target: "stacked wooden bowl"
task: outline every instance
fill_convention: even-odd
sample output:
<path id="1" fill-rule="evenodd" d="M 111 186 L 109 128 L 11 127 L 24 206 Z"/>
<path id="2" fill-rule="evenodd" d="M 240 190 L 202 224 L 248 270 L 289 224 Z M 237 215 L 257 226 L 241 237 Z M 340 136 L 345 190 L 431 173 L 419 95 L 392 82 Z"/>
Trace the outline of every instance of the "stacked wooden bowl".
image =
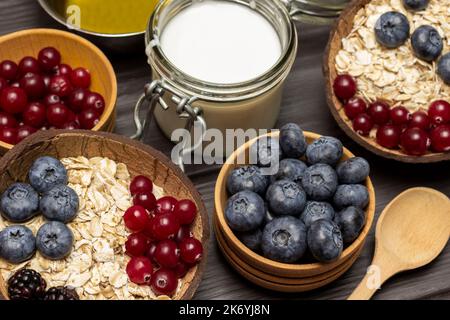
<path id="1" fill-rule="evenodd" d="M 301 292 L 313 290 L 326 285 L 337 279 L 349 269 L 360 255 L 374 219 L 375 207 L 375 192 L 370 178 L 365 182 L 369 191 L 370 201 L 366 211 L 366 225 L 355 242 L 346 248 L 338 260 L 327 264 L 321 263 L 287 264 L 270 260 L 254 252 L 248 248 L 240 241 L 229 227 L 225 219 L 224 211 L 228 197 L 226 186 L 227 178 L 232 170 L 239 166 L 236 159 L 244 153 L 247 162 L 249 158 L 248 153 L 251 145 L 259 138 L 256 138 L 243 145 L 232 154 L 220 172 L 215 189 L 215 206 L 214 227 L 219 246 L 225 258 L 238 273 L 255 284 L 268 289 L 283 292 Z M 321 136 L 313 133 L 304 132 L 309 144 Z M 344 149 L 343 161 L 354 156 L 349 150 Z M 278 137 L 279 132 L 269 134 L 274 137 Z"/>

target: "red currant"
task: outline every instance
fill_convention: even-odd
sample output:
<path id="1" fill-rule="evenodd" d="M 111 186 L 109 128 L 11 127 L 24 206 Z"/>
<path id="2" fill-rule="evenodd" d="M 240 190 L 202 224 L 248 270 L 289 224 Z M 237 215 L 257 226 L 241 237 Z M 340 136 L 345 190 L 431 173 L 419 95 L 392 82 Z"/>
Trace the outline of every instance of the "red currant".
<path id="1" fill-rule="evenodd" d="M 147 192 L 151 193 L 153 190 L 153 185 L 152 181 L 148 178 L 144 176 L 140 175 L 141 176 L 136 176 L 132 181 L 130 185 L 130 191 L 132 196 L 133 196 L 138 193 L 143 192 Z"/>
<path id="2" fill-rule="evenodd" d="M 83 110 L 93 109 L 100 117 L 103 113 L 105 108 L 105 101 L 103 97 L 99 94 L 94 92 L 89 92 L 86 96 L 85 101 L 83 106 Z"/>
<path id="3" fill-rule="evenodd" d="M 179 260 L 179 252 L 177 244 L 171 240 L 161 240 L 157 245 L 154 253 L 154 257 L 159 266 L 164 267 L 170 268 L 174 268 L 178 264 Z"/>
<path id="4" fill-rule="evenodd" d="M 409 124 L 409 128 L 419 128 L 426 131 L 430 128 L 430 120 L 427 114 L 423 111 L 416 111 L 411 115 L 411 119 Z"/>
<path id="5" fill-rule="evenodd" d="M 20 88 L 20 83 L 17 81 L 13 82 L 11 82 L 10 87 L 15 88 Z"/>
<path id="6" fill-rule="evenodd" d="M 186 199 L 178 202 L 176 206 L 174 211 L 176 215 L 177 215 L 181 225 L 188 225 L 192 223 L 195 219 L 197 212 L 197 208 L 194 202 L 188 199 Z"/>
<path id="7" fill-rule="evenodd" d="M 57 95 L 62 98 L 69 96 L 73 90 L 73 88 L 68 77 L 66 76 L 55 76 L 51 79 L 49 89 L 50 93 L 56 94 Z"/>
<path id="8" fill-rule="evenodd" d="M 5 79 L 0 77 L 0 91 L 3 90 L 3 89 L 8 87 L 8 83 L 6 79 L 5 81 Z"/>
<path id="9" fill-rule="evenodd" d="M 440 125 L 431 131 L 431 145 L 433 150 L 437 152 L 446 152 L 450 151 L 450 126 L 448 125 Z"/>
<path id="10" fill-rule="evenodd" d="M 149 284 L 152 278 L 153 272 L 153 265 L 149 258 L 143 257 L 133 257 L 127 265 L 126 270 L 128 276 L 130 280 L 134 283 L 142 285 L 143 284 Z"/>
<path id="11" fill-rule="evenodd" d="M 16 128 L 18 125 L 17 121 L 14 116 L 11 115 L 3 112 L 0 112 L 0 127 L 3 127 Z"/>
<path id="12" fill-rule="evenodd" d="M 190 268 L 190 266 L 182 261 L 178 261 L 180 262 L 173 268 L 171 269 L 174 271 L 178 278 L 179 279 L 183 278 L 188 272 Z"/>
<path id="13" fill-rule="evenodd" d="M 181 259 L 185 262 L 189 264 L 194 264 L 198 263 L 201 259 L 203 254 L 203 247 L 200 241 L 194 238 L 185 238 L 179 243 L 180 253 Z"/>
<path id="14" fill-rule="evenodd" d="M 400 143 L 400 141 L 401 131 L 399 127 L 392 125 L 388 124 L 378 128 L 376 137 L 377 139 L 378 144 L 386 148 L 393 149 L 398 147 Z"/>
<path id="15" fill-rule="evenodd" d="M 59 65 L 60 65 L 61 60 L 61 56 L 60 52 L 56 49 L 52 47 L 48 47 L 44 48 L 39 52 L 38 57 L 39 63 L 43 70 L 47 71 L 51 71 L 52 70 Z"/>
<path id="16" fill-rule="evenodd" d="M 11 144 L 13 145 L 17 143 L 17 128 L 1 127 L 0 128 L 0 141 L 2 141 L 6 143 Z"/>
<path id="17" fill-rule="evenodd" d="M 365 136 L 369 135 L 370 132 L 374 126 L 374 124 L 370 116 L 366 114 L 359 114 L 353 121 L 353 129 L 359 134 Z"/>
<path id="18" fill-rule="evenodd" d="M 46 90 L 46 86 L 44 80 L 40 75 L 36 74 L 28 73 L 20 80 L 20 87 L 25 90 L 25 91 L 30 98 L 39 98 L 43 96 L 45 94 Z"/>
<path id="19" fill-rule="evenodd" d="M 90 109 L 82 111 L 79 115 L 79 120 L 80 124 L 83 129 L 88 129 L 88 130 L 93 128 L 98 124 L 100 120 L 98 114 L 93 110 Z"/>
<path id="20" fill-rule="evenodd" d="M 401 145 L 404 150 L 407 154 L 418 156 L 424 155 L 427 151 L 429 144 L 429 138 L 427 132 L 419 128 L 415 127 L 416 128 L 409 128 L 402 134 L 401 139 Z"/>
<path id="21" fill-rule="evenodd" d="M 51 76 L 47 74 L 43 75 L 42 76 L 43 80 L 45 84 L 46 91 L 48 91 L 49 90 L 52 77 L 53 76 Z"/>
<path id="22" fill-rule="evenodd" d="M 136 205 L 142 206 L 143 207 L 151 212 L 156 209 L 156 199 L 153 193 L 147 192 L 140 192 L 142 193 L 138 193 L 133 196 L 133 203 Z"/>
<path id="23" fill-rule="evenodd" d="M 40 128 L 41 127 L 45 124 L 46 120 L 46 106 L 39 102 L 33 102 L 28 104 L 23 112 L 22 116 L 24 123 L 28 125 L 36 128 Z"/>
<path id="24" fill-rule="evenodd" d="M 387 123 L 390 119 L 390 109 L 389 105 L 381 101 L 377 101 L 375 102 L 370 104 L 369 108 L 368 109 L 368 114 L 371 118 L 374 123 L 378 125 L 383 125 Z"/>
<path id="25" fill-rule="evenodd" d="M 161 214 L 156 216 L 152 219 L 151 228 L 151 232 L 155 238 L 155 239 L 159 240 L 163 240 L 167 239 L 174 238 L 180 229 L 180 225 L 177 216 L 172 214 Z"/>
<path id="26" fill-rule="evenodd" d="M 176 291 L 178 287 L 178 279 L 174 271 L 169 269 L 163 268 L 155 272 L 151 280 L 151 287 L 155 294 L 160 295 L 172 296 Z"/>
<path id="27" fill-rule="evenodd" d="M 54 104 L 47 107 L 47 120 L 50 125 L 57 127 L 61 127 L 68 121 L 69 117 L 69 113 L 70 111 L 65 105 L 61 104 Z"/>
<path id="28" fill-rule="evenodd" d="M 175 198 L 169 196 L 165 196 L 157 200 L 155 213 L 157 214 L 172 213 L 174 212 L 174 209 L 178 202 Z"/>
<path id="29" fill-rule="evenodd" d="M 340 75 L 335 79 L 333 87 L 335 95 L 340 99 L 340 100 L 345 101 L 353 97 L 356 93 L 357 89 L 357 85 L 355 79 L 349 75 Z"/>
<path id="30" fill-rule="evenodd" d="M 27 95 L 25 91 L 20 88 L 10 87 L 5 89 L 0 92 L 0 105 L 3 109 L 5 111 L 12 114 L 20 113 L 26 108 L 28 101 Z"/>
<path id="31" fill-rule="evenodd" d="M 149 217 L 148 212 L 143 207 L 135 205 L 126 210 L 125 214 L 124 215 L 124 220 L 126 227 L 130 230 L 134 232 L 138 232 L 142 231 L 146 228 L 149 223 L 150 218 Z"/>
<path id="32" fill-rule="evenodd" d="M 78 113 L 81 112 L 87 95 L 90 91 L 85 89 L 81 88 L 73 91 L 70 95 L 68 99 L 68 105 L 73 111 Z"/>
<path id="33" fill-rule="evenodd" d="M 43 103 L 47 106 L 50 106 L 54 104 L 63 104 L 63 102 L 59 96 L 55 94 L 49 94 L 43 99 Z"/>
<path id="34" fill-rule="evenodd" d="M 178 232 L 175 237 L 175 241 L 178 243 L 180 243 L 183 239 L 188 238 L 194 237 L 191 231 L 189 226 L 185 225 L 183 226 L 181 226 Z"/>
<path id="35" fill-rule="evenodd" d="M 41 69 L 39 64 L 37 60 L 32 57 L 28 56 L 23 58 L 22 58 L 20 62 L 19 61 L 18 72 L 18 78 L 22 78 L 24 76 L 29 73 L 37 74 L 41 74 Z"/>
<path id="36" fill-rule="evenodd" d="M 75 121 L 70 121 L 72 122 L 68 122 L 64 124 L 61 128 L 62 129 L 71 130 L 75 130 L 80 129 L 80 125 Z"/>
<path id="37" fill-rule="evenodd" d="M 151 239 L 144 234 L 140 232 L 138 233 L 134 233 L 130 235 L 129 236 L 125 244 L 126 252 L 129 256 L 133 256 L 136 257 L 140 256 L 144 256 L 148 249 L 151 243 Z"/>
<path id="38" fill-rule="evenodd" d="M 70 77 L 72 72 L 72 67 L 66 64 L 61 64 L 57 66 L 53 69 L 53 74 L 56 75 L 60 75 Z"/>
<path id="39" fill-rule="evenodd" d="M 0 63 L 0 77 L 1 77 L 7 80 L 13 80 L 17 78 L 18 71 L 18 67 L 16 63 L 10 60 L 5 60 Z"/>
<path id="40" fill-rule="evenodd" d="M 357 97 L 355 97 L 348 100 L 344 107 L 345 112 L 348 118 L 352 120 L 357 116 L 360 114 L 365 113 L 367 109 L 367 105 L 365 101 L 361 98 Z"/>
<path id="41" fill-rule="evenodd" d="M 391 109 L 390 113 L 390 117 L 394 125 L 398 125 L 402 126 L 403 125 L 407 125 L 411 119 L 411 114 L 408 110 L 408 109 L 402 106 L 398 106 Z"/>
<path id="42" fill-rule="evenodd" d="M 91 84 L 91 77 L 90 73 L 87 69 L 83 68 L 75 68 L 71 73 L 70 78 L 73 85 L 77 88 L 88 88 Z"/>
<path id="43" fill-rule="evenodd" d="M 439 101 L 434 101 L 430 106 L 428 111 L 428 115 L 430 119 L 432 124 L 436 126 L 443 124 L 446 124 L 450 122 L 450 103 L 447 102 L 443 100 L 437 100 Z"/>
<path id="44" fill-rule="evenodd" d="M 35 128 L 27 125 L 23 125 L 19 127 L 17 131 L 17 142 L 19 142 L 36 132 L 38 130 Z"/>

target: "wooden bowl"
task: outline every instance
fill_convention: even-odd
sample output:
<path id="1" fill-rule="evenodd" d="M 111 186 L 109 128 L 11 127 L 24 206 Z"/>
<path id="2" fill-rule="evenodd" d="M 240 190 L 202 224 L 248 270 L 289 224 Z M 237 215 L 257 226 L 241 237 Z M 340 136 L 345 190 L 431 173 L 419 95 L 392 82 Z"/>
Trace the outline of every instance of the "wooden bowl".
<path id="1" fill-rule="evenodd" d="M 372 1 L 370 0 L 354 0 L 343 12 L 338 20 L 334 24 L 324 56 L 323 69 L 325 78 L 327 102 L 333 116 L 339 125 L 346 134 L 360 145 L 379 156 L 398 161 L 408 163 L 431 163 L 450 160 L 450 153 L 431 153 L 421 156 L 411 156 L 404 153 L 399 150 L 393 150 L 385 148 L 377 144 L 375 140 L 367 137 L 362 136 L 355 132 L 352 127 L 352 123 L 345 114 L 342 102 L 337 99 L 333 91 L 333 83 L 338 74 L 335 65 L 335 58 L 342 46 L 341 40 L 349 35 L 353 28 L 353 20 L 358 11 Z"/>
<path id="2" fill-rule="evenodd" d="M 61 53 L 63 63 L 69 64 L 73 67 L 84 67 L 91 71 L 92 78 L 92 82 L 90 90 L 100 93 L 105 99 L 105 110 L 99 122 L 92 130 L 95 131 L 111 131 L 114 129 L 115 117 L 115 108 L 117 96 L 117 82 L 114 70 L 110 62 L 100 49 L 87 40 L 71 33 L 54 29 L 29 29 L 5 35 L 0 37 L 0 61 L 8 59 L 18 63 L 24 56 L 31 56 L 36 57 L 41 49 L 45 47 L 52 46 L 58 49 Z M 14 146 L 0 141 L 0 154 L 3 154 Z"/>
<path id="3" fill-rule="evenodd" d="M 163 154 L 147 145 L 115 134 L 78 130 L 71 131 L 51 130 L 36 133 L 23 141 L 6 154 L 0 161 L 0 192 L 2 192 L 13 182 L 27 180 L 27 170 L 36 158 L 45 155 L 53 156 L 57 158 L 83 156 L 90 158 L 98 156 L 107 157 L 115 161 L 125 163 L 132 177 L 137 175 L 144 174 L 150 178 L 157 185 L 163 188 L 166 194 L 179 198 L 185 198 L 190 199 L 196 203 L 199 213 L 193 225 L 193 232 L 196 238 L 202 242 L 204 247 L 204 255 L 200 264 L 190 270 L 184 279 L 183 286 L 173 299 L 191 299 L 199 285 L 205 268 L 209 243 L 209 229 L 208 214 L 199 194 L 192 183 L 180 169 L 176 166 Z M 0 278 L 0 291 L 4 298 L 7 298 L 5 280 Z"/>
<path id="4" fill-rule="evenodd" d="M 229 158 L 221 169 L 215 188 L 215 213 L 214 218 L 218 228 L 221 230 L 224 238 L 231 249 L 237 256 L 247 264 L 267 274 L 285 278 L 306 278 L 316 276 L 334 270 L 350 259 L 356 253 L 362 248 L 368 235 L 374 219 L 375 209 L 375 192 L 370 178 L 365 182 L 369 192 L 370 201 L 366 209 L 366 224 L 358 238 L 349 246 L 344 250 L 341 256 L 336 262 L 328 263 L 288 264 L 274 261 L 266 258 L 254 252 L 245 246 L 235 235 L 226 222 L 224 211 L 228 197 L 226 186 L 226 180 L 232 170 L 239 166 L 236 161 L 239 156 L 243 154 L 248 162 L 248 151 L 251 145 L 257 141 L 258 137 L 246 143 L 236 150 Z M 309 132 L 304 132 L 308 143 L 312 143 L 316 139 L 320 138 L 320 135 Z M 343 161 L 354 156 L 348 149 L 344 148 Z M 279 132 L 267 134 L 274 137 L 279 137 Z"/>

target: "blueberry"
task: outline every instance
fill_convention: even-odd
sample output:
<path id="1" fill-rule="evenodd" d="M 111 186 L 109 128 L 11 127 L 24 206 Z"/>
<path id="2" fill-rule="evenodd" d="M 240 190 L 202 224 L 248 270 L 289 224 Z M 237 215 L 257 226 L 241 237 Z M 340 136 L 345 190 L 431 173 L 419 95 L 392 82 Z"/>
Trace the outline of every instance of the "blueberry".
<path id="1" fill-rule="evenodd" d="M 368 190 L 365 186 L 357 184 L 351 185 L 342 185 L 338 186 L 337 190 L 334 196 L 334 203 L 337 209 L 342 209 L 351 206 L 355 206 L 364 209 L 368 205 L 369 201 L 369 195 Z"/>
<path id="2" fill-rule="evenodd" d="M 365 218 L 365 213 L 362 209 L 355 207 L 351 206 L 344 209 L 340 212 L 336 213 L 334 221 L 340 228 L 342 234 L 343 240 L 345 244 L 350 244 L 354 242 L 358 237 L 365 224 L 366 216 Z"/>
<path id="3" fill-rule="evenodd" d="M 354 157 L 349 159 L 338 164 L 336 170 L 340 183 L 345 184 L 353 184 L 360 183 L 364 182 L 370 173 L 370 166 L 368 162 L 364 158 L 358 157 Z"/>
<path id="4" fill-rule="evenodd" d="M 18 264 L 26 261 L 30 259 L 34 254 L 36 250 L 36 240 L 31 230 L 25 226 L 19 225 L 14 225 L 6 228 L 0 232 L 0 257 L 5 260 L 9 262 L 14 264 Z"/>
<path id="5" fill-rule="evenodd" d="M 447 53 L 440 58 L 438 62 L 437 70 L 438 74 L 447 85 L 450 85 L 450 53 Z"/>
<path id="6" fill-rule="evenodd" d="M 39 203 L 39 195 L 29 184 L 21 183 L 14 183 L 6 189 L 6 190 L 2 195 L 0 200 L 1 212 L 2 216 L 9 221 L 16 223 L 19 223 L 27 221 L 34 217 L 38 213 Z"/>
<path id="7" fill-rule="evenodd" d="M 326 164 L 316 164 L 306 169 L 304 175 L 302 179 L 302 185 L 309 198 L 312 200 L 320 201 L 324 201 L 332 198 L 337 188 L 338 184 L 338 178 L 336 173 L 334 169 L 330 166 Z"/>
<path id="8" fill-rule="evenodd" d="M 414 11 L 418 11 L 426 9 L 429 4 L 429 1 L 431 0 L 403 0 L 403 3 L 406 9 Z"/>
<path id="9" fill-rule="evenodd" d="M 260 250 L 262 238 L 262 231 L 259 229 L 255 229 L 257 230 L 241 233 L 237 235 L 240 241 L 247 247 L 253 251 L 257 252 Z"/>
<path id="10" fill-rule="evenodd" d="M 388 48 L 397 48 L 405 43 L 408 39 L 410 35 L 410 25 L 408 20 L 406 16 L 399 12 L 392 11 L 382 14 L 377 21 L 375 27 L 375 34 L 378 42 L 382 45 Z"/>
<path id="11" fill-rule="evenodd" d="M 301 185 L 301 180 L 303 176 L 304 172 L 307 168 L 306 164 L 300 160 L 294 159 L 284 159 L 280 161 L 278 173 L 275 175 L 275 179 L 278 180 L 287 179 L 295 182 Z"/>
<path id="12" fill-rule="evenodd" d="M 273 183 L 268 189 L 266 195 L 266 199 L 269 205 L 269 210 L 276 215 L 288 215 L 299 216 L 303 210 L 305 206 L 306 202 L 306 194 L 300 185 L 292 181 L 288 180 L 280 180 Z"/>
<path id="13" fill-rule="evenodd" d="M 320 262 L 332 262 L 338 259 L 342 253 L 343 247 L 343 241 L 341 233 L 338 226 L 332 221 L 324 220 L 318 220 L 312 224 L 308 231 L 307 236 L 307 241 L 311 254 Z"/>
<path id="14" fill-rule="evenodd" d="M 228 224 L 232 230 L 240 232 L 245 232 L 254 230 L 259 227 L 260 227 L 264 220 L 266 213 L 265 205 L 263 199 L 257 194 L 253 192 L 244 190 L 234 195 L 228 199 L 225 212 L 225 216 Z"/>
<path id="15" fill-rule="evenodd" d="M 306 206 L 300 217 L 301 221 L 302 220 L 308 229 L 315 221 L 323 219 L 328 220 L 333 220 L 335 213 L 333 208 L 328 202 L 324 202 L 308 201 Z"/>
<path id="16" fill-rule="evenodd" d="M 77 215 L 78 210 L 79 206 L 79 200 L 78 196 L 75 191 L 71 188 L 65 185 L 59 185 L 46 192 L 42 197 L 40 203 L 40 209 L 43 215 L 49 220 L 55 221 L 59 221 L 65 223 L 72 221 Z"/>
<path id="17" fill-rule="evenodd" d="M 412 47 L 415 54 L 418 58 L 423 60 L 429 62 L 435 61 L 441 54 L 443 49 L 443 40 L 438 31 L 433 27 L 428 25 L 424 25 L 416 29 L 413 34 L 411 40 Z"/>
<path id="18" fill-rule="evenodd" d="M 228 192 L 232 195 L 245 190 L 252 191 L 261 195 L 264 195 L 266 191 L 269 184 L 269 177 L 261 173 L 261 169 L 259 167 L 250 165 L 237 168 L 232 171 L 227 180 L 227 186 Z"/>
<path id="19" fill-rule="evenodd" d="M 279 144 L 279 140 L 275 138 L 267 137 L 259 138 L 256 143 L 252 145 L 251 149 L 250 156 L 251 163 L 256 163 L 262 167 L 269 167 L 274 164 L 278 164 L 281 158 L 283 158 L 283 154 Z"/>
<path id="20" fill-rule="evenodd" d="M 30 168 L 29 173 L 29 177 L 30 183 L 34 188 L 36 190 L 41 193 L 48 191 L 52 188 L 57 185 L 63 184 L 67 184 L 68 180 L 67 172 L 64 166 L 60 161 L 56 159 L 51 157 L 46 156 L 39 158 L 34 162 Z"/>
<path id="21" fill-rule="evenodd" d="M 298 125 L 293 123 L 289 123 L 282 127 L 280 131 L 280 138 L 279 143 L 284 155 L 291 158 L 298 158 L 302 157 L 305 153 L 307 147 L 307 143 L 304 135 L 302 130 Z"/>
<path id="22" fill-rule="evenodd" d="M 56 221 L 48 222 L 41 226 L 37 233 L 36 240 L 36 244 L 39 252 L 46 258 L 52 260 L 59 260 L 63 259 L 69 255 L 72 249 L 74 238 L 72 231 L 64 224 L 60 222 Z"/>
<path id="23" fill-rule="evenodd" d="M 293 263 L 302 258 L 307 248 L 306 239 L 306 226 L 298 219 L 290 216 L 273 219 L 274 220 L 265 226 L 263 233 L 261 247 L 265 257 L 269 259 L 285 263 Z"/>
<path id="24" fill-rule="evenodd" d="M 333 166 L 339 162 L 342 157 L 343 153 L 343 146 L 341 142 L 337 139 L 333 137 L 328 137 L 324 136 L 316 140 L 311 144 L 307 147 L 306 156 L 308 163 L 311 164 L 324 163 Z"/>
<path id="25" fill-rule="evenodd" d="M 265 216 L 264 223 L 266 224 L 270 222 L 277 217 L 275 216 L 268 210 L 266 210 L 266 214 Z"/>

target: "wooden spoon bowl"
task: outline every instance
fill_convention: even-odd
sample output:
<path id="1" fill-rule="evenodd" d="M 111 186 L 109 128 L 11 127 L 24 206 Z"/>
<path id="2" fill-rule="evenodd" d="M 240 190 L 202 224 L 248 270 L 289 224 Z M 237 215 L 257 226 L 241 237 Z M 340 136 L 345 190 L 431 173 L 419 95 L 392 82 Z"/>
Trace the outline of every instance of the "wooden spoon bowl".
<path id="1" fill-rule="evenodd" d="M 341 40 L 349 35 L 353 28 L 354 18 L 358 11 L 372 1 L 370 0 L 354 0 L 342 13 L 340 17 L 335 23 L 332 29 L 324 57 L 323 68 L 326 86 L 326 93 L 328 105 L 331 112 L 337 123 L 346 134 L 356 142 L 365 148 L 377 155 L 386 158 L 407 163 L 431 163 L 450 160 L 450 153 L 429 153 L 423 156 L 411 156 L 404 153 L 399 150 L 393 150 L 382 147 L 373 139 L 366 137 L 360 135 L 353 130 L 352 123 L 345 114 L 342 102 L 337 99 L 333 91 L 333 84 L 335 79 L 338 75 L 335 65 L 335 58 L 342 47 Z"/>
<path id="2" fill-rule="evenodd" d="M 205 269 L 209 242 L 209 229 L 208 214 L 199 194 L 192 183 L 181 170 L 177 167 L 164 155 L 151 147 L 130 139 L 113 134 L 79 130 L 71 131 L 52 131 L 38 132 L 26 139 L 6 154 L 0 161 L 0 192 L 4 191 L 9 185 L 17 181 L 27 181 L 28 169 L 36 158 L 46 155 L 58 158 L 84 156 L 88 158 L 100 156 L 109 158 L 115 161 L 126 164 L 132 177 L 143 174 L 149 177 L 157 185 L 164 189 L 165 194 L 181 199 L 190 199 L 195 202 L 199 212 L 192 228 L 193 235 L 201 241 L 204 247 L 204 254 L 201 263 L 190 270 L 184 278 L 182 287 L 173 299 L 191 299 L 198 287 Z M 4 299 L 8 297 L 4 280 L 0 277 L 0 292 Z"/>

